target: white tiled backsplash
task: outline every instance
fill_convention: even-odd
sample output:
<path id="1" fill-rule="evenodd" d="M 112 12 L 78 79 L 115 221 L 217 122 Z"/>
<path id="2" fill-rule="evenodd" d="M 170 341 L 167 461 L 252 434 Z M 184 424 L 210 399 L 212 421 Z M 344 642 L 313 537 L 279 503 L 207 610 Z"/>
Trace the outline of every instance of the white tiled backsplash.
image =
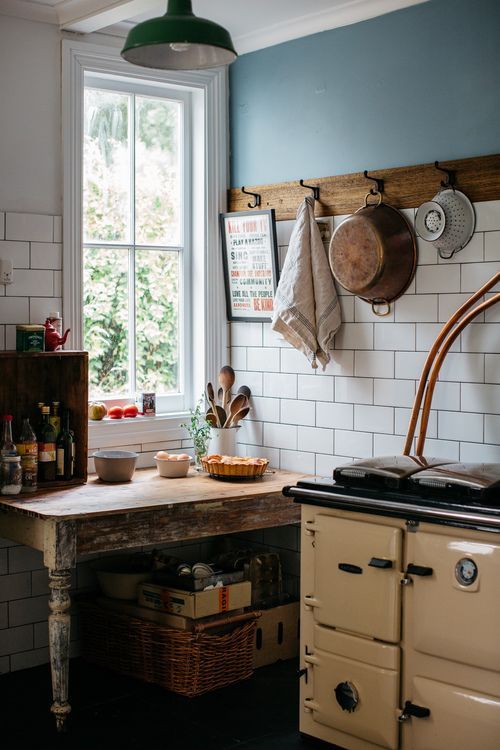
<path id="1" fill-rule="evenodd" d="M 240 431 L 242 452 L 268 456 L 274 467 L 330 476 L 334 466 L 355 457 L 401 453 L 415 389 L 425 355 L 444 322 L 464 300 L 500 268 L 500 200 L 476 205 L 477 230 L 470 244 L 450 261 L 441 261 L 430 243 L 420 243 L 418 271 L 407 293 L 393 305 L 392 313 L 384 319 L 375 317 L 367 304 L 340 289 L 344 324 L 336 339 L 336 349 L 325 372 L 313 371 L 305 358 L 272 332 L 269 324 L 238 322 L 231 324 L 231 361 L 237 373 L 237 385 L 246 384 L 253 390 L 251 420 L 245 420 Z M 427 453 L 471 461 L 500 461 L 500 305 L 489 310 L 466 330 L 447 355 L 433 403 L 426 446 Z M 43 321 L 48 311 L 61 308 L 61 217 L 0 212 L 0 258 L 11 257 L 14 263 L 14 284 L 0 287 L 0 348 L 15 348 L 15 323 Z M 47 662 L 47 576 L 40 553 L 0 538 L 0 673 Z M 298 593 L 299 557 L 298 528 L 291 526 L 242 534 L 242 539 L 258 547 L 278 549 L 285 572 L 285 586 L 293 595 Z M 202 558 L 206 551 L 206 544 L 184 543 L 172 552 L 191 560 Z M 94 581 L 87 564 L 79 564 L 74 572 L 73 593 Z M 277 231 L 282 261 L 294 222 L 279 222 Z M 150 460 L 151 444 L 133 446 L 142 452 L 141 464 Z M 76 622 L 72 630 L 73 654 L 78 650 Z M 187 444 L 176 436 L 169 448 L 179 448 Z M 405 213 L 412 220 L 414 211 Z M 343 217 L 335 217 L 335 226 Z"/>
<path id="2" fill-rule="evenodd" d="M 407 292 L 392 305 L 391 314 L 383 318 L 374 315 L 369 305 L 338 287 L 344 322 L 336 338 L 332 359 L 325 371 L 313 370 L 306 359 L 272 331 L 270 323 L 236 322 L 231 325 L 232 362 L 237 372 L 237 385 L 248 384 L 254 393 L 251 421 L 244 420 L 239 435 L 241 452 L 266 456 L 274 467 L 330 476 L 334 467 L 353 458 L 402 452 L 416 385 L 427 353 L 441 327 L 464 300 L 500 269 L 500 201 L 476 203 L 476 230 L 469 245 L 449 260 L 441 260 L 432 244 L 419 240 L 419 259 L 415 277 Z M 500 461 L 500 375 L 500 304 L 478 317 L 455 342 L 445 361 L 435 393 L 425 452 L 467 461 Z M 284 259 L 294 221 L 278 222 L 277 230 L 281 264 Z M 413 223 L 415 211 L 409 210 L 404 213 Z M 335 227 L 345 217 L 333 217 Z"/>
<path id="3" fill-rule="evenodd" d="M 49 312 L 62 309 L 62 225 L 60 216 L 19 213 L 0 213 L 0 259 L 10 259 L 13 263 L 13 283 L 8 285 L 0 285 L 0 349 L 15 349 L 15 339 L 16 323 L 43 323 Z"/>

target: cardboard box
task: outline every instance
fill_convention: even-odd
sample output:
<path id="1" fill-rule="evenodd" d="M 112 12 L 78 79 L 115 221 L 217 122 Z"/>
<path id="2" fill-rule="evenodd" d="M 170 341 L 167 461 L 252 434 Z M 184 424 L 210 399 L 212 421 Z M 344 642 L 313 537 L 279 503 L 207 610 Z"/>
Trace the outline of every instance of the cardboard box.
<path id="1" fill-rule="evenodd" d="M 221 573 L 215 573 L 204 578 L 195 578 L 191 575 L 178 575 L 169 571 L 160 569 L 155 571 L 153 579 L 155 583 L 165 587 L 186 591 L 201 591 L 205 589 L 209 586 L 214 586 L 219 582 L 226 586 L 244 580 L 244 570 Z"/>
<path id="2" fill-rule="evenodd" d="M 194 630 L 195 625 L 207 622 L 214 623 L 220 622 L 221 626 L 225 625 L 227 617 L 226 613 L 222 613 L 197 620 L 179 615 L 172 614 L 162 611 L 140 606 L 126 601 L 114 599 L 106 597 L 100 597 L 96 599 L 96 604 L 105 609 L 139 619 L 154 623 L 162 626 L 190 632 Z M 230 612 L 231 614 L 242 613 L 243 609 Z"/>
<path id="3" fill-rule="evenodd" d="M 271 664 L 277 661 L 295 658 L 299 652 L 299 619 L 300 613 L 299 602 L 293 602 L 262 611 L 257 623 L 253 664 L 255 668 Z"/>
<path id="4" fill-rule="evenodd" d="M 251 602 L 251 584 L 248 580 L 243 582 L 199 592 L 189 592 L 162 586 L 146 582 L 138 586 L 139 597 L 138 601 L 140 606 L 173 614 L 196 619 L 249 606 Z"/>

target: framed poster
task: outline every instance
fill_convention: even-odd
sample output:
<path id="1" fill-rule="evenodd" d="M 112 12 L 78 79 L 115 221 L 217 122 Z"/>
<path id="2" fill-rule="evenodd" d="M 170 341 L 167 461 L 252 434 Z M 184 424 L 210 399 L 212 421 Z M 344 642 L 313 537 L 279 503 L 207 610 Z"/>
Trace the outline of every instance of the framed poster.
<path id="1" fill-rule="evenodd" d="M 268 321 L 272 319 L 274 298 L 277 286 L 279 271 L 275 216 L 274 209 L 228 213 L 221 216 L 222 245 L 228 320 Z"/>

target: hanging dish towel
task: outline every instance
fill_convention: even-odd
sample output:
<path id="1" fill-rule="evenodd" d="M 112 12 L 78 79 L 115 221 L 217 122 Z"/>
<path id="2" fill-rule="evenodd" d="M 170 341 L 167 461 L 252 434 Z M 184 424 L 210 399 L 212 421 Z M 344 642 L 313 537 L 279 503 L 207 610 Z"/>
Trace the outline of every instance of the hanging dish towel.
<path id="1" fill-rule="evenodd" d="M 318 360 L 324 369 L 330 358 L 330 351 L 333 347 L 333 339 L 341 324 L 341 311 L 333 278 L 314 213 L 314 199 L 308 195 L 299 207 L 297 214 L 297 220 L 290 241 L 288 250 L 275 297 L 272 329 L 279 333 L 294 347 L 305 354 L 314 369 Z"/>

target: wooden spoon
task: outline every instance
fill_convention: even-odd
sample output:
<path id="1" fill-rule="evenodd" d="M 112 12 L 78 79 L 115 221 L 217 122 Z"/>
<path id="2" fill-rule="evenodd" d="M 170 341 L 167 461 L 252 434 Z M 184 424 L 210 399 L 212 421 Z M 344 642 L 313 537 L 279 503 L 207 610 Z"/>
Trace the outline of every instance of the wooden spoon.
<path id="1" fill-rule="evenodd" d="M 218 392 L 218 399 L 222 404 L 223 394 L 224 392 L 222 387 L 219 387 Z"/>
<path id="2" fill-rule="evenodd" d="M 235 380 L 235 373 L 232 367 L 226 365 L 221 368 L 219 375 L 219 383 L 223 390 L 222 406 L 226 410 L 229 401 L 231 388 L 234 384 Z"/>
<path id="3" fill-rule="evenodd" d="M 236 426 L 239 421 L 246 417 L 250 410 L 250 406 L 247 406 L 236 412 L 232 419 L 231 426 Z"/>
<path id="4" fill-rule="evenodd" d="M 207 422 L 213 427 L 217 427 L 217 418 L 215 414 L 211 410 L 208 410 L 205 417 Z"/>
<path id="5" fill-rule="evenodd" d="M 206 395 L 212 409 L 212 413 L 216 416 L 217 422 L 217 427 L 221 427 L 223 425 L 219 421 L 219 419 L 216 408 L 214 391 L 212 383 L 208 381 L 206 388 Z"/>
<path id="6" fill-rule="evenodd" d="M 245 395 L 249 399 L 251 396 L 251 391 L 249 387 L 245 385 L 241 385 L 237 392 L 237 393 Z"/>
<path id="7" fill-rule="evenodd" d="M 211 423 L 213 427 L 220 427 L 224 426 L 227 419 L 227 415 L 225 411 L 219 404 L 215 404 L 215 413 L 211 407 L 206 414 L 206 419 Z"/>
<path id="8" fill-rule="evenodd" d="M 248 406 L 248 398 L 243 394 L 238 394 L 232 401 L 229 407 L 229 412 L 228 417 L 223 427 L 230 427 L 235 414 L 243 408 Z"/>

